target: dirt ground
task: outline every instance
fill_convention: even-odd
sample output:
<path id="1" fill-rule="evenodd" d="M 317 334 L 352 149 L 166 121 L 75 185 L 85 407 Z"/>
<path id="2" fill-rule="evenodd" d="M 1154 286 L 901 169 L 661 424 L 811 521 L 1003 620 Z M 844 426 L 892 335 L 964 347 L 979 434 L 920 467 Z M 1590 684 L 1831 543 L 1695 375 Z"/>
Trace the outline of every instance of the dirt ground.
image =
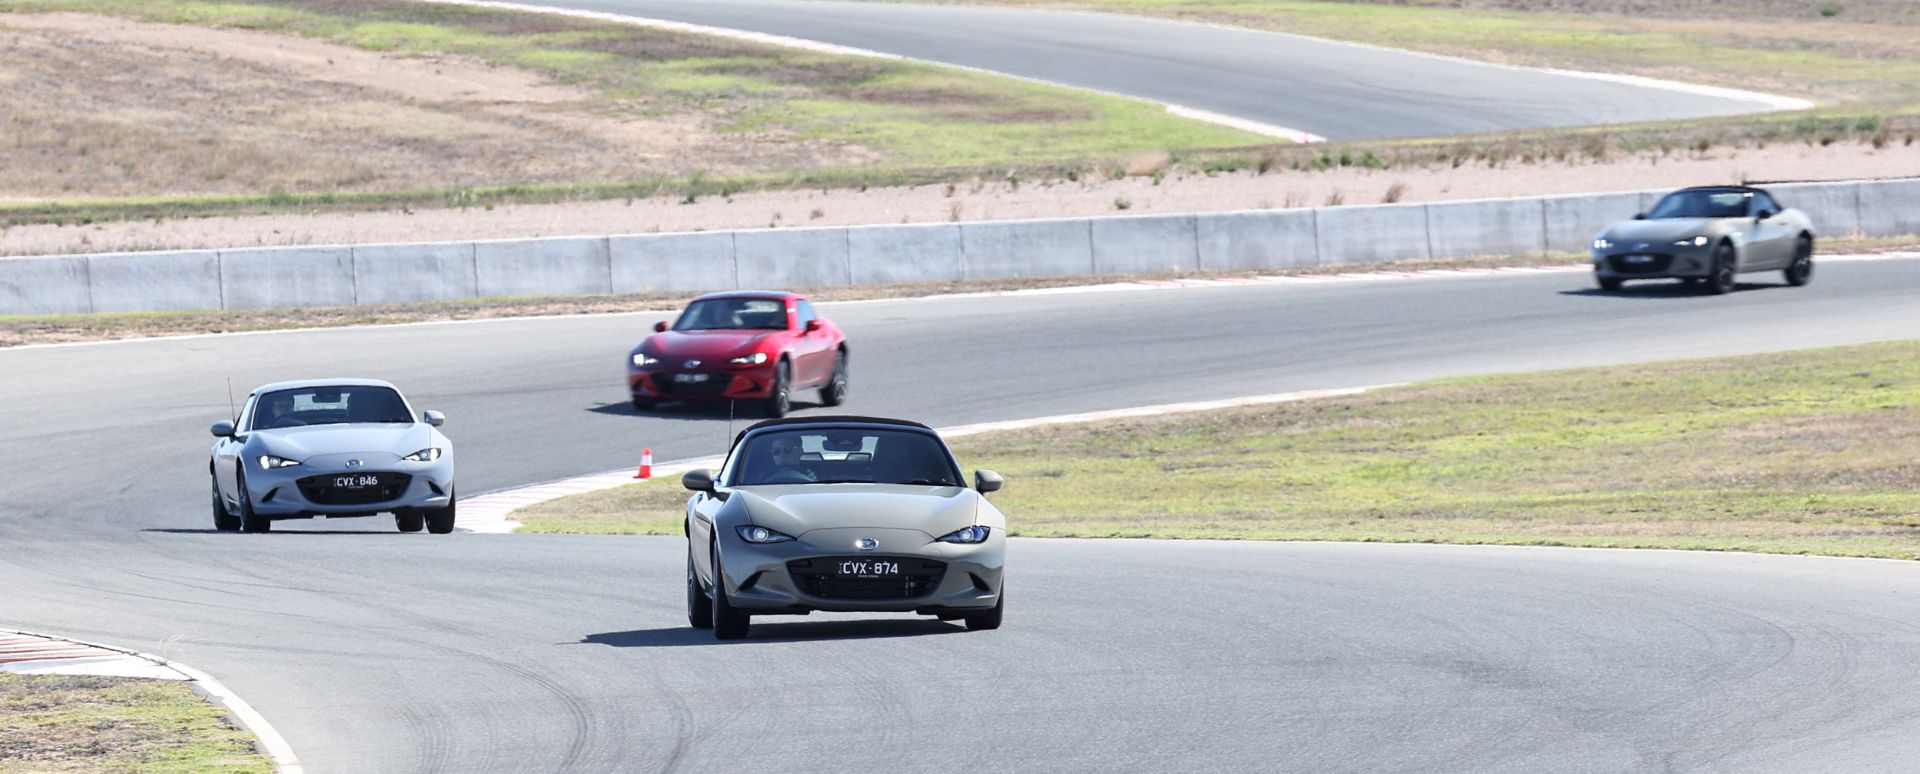
<path id="1" fill-rule="evenodd" d="M 1171 174 L 1157 181 L 1152 176 L 1046 181 L 977 180 L 971 183 L 893 188 L 748 192 L 684 203 L 679 195 L 631 200 L 464 209 L 264 216 L 62 226 L 16 226 L 0 232 L 0 256 L 243 246 L 459 240 L 756 228 L 934 222 L 1309 207 L 1332 203 L 1373 204 L 1393 197 L 1405 202 L 1661 188 L 1746 181 L 1788 181 L 1920 176 L 1920 145 L 1891 144 L 1879 150 L 1865 144 L 1808 145 L 1795 143 L 1758 148 L 1724 148 L 1586 164 L 1545 163 L 1387 170 L 1336 168 L 1320 172 L 1279 170 L 1267 173 Z"/>

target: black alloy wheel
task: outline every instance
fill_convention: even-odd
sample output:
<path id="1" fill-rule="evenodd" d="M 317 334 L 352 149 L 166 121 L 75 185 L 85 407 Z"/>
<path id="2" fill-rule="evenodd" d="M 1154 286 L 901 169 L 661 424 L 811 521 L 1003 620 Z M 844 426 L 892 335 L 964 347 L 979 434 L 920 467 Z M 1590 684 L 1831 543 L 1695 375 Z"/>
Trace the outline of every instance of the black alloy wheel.
<path id="1" fill-rule="evenodd" d="M 257 513 L 252 506 L 250 492 L 246 483 L 243 463 L 242 468 L 236 475 L 240 512 L 241 530 L 246 533 L 263 533 L 270 532 L 272 528 L 272 520 Z"/>
<path id="2" fill-rule="evenodd" d="M 1004 583 L 1001 593 L 994 607 L 985 612 L 965 615 L 965 624 L 969 630 L 991 630 L 1000 628 L 1003 619 L 1005 591 L 1004 593 Z"/>
<path id="3" fill-rule="evenodd" d="M 848 356 L 844 350 L 838 350 L 835 354 L 832 374 L 828 383 L 823 387 L 821 392 L 823 404 L 827 406 L 839 406 L 846 400 L 848 386 Z"/>
<path id="4" fill-rule="evenodd" d="M 689 625 L 696 629 L 711 629 L 714 625 L 712 601 L 699 582 L 691 554 L 691 544 L 690 542 L 687 558 L 687 612 Z"/>
<path id="5" fill-rule="evenodd" d="M 1732 244 L 1723 242 L 1715 249 L 1712 273 L 1708 280 L 1707 289 L 1709 293 L 1717 295 L 1729 293 L 1735 289 L 1736 282 L 1737 254 Z"/>
<path id="6" fill-rule="evenodd" d="M 421 511 L 413 509 L 406 509 L 394 513 L 397 530 L 404 533 L 417 533 L 425 527 L 425 516 Z"/>
<path id="7" fill-rule="evenodd" d="M 1793 260 L 1783 272 L 1787 284 L 1795 287 L 1804 286 L 1810 281 L 1813 270 L 1812 257 L 1814 246 L 1812 237 L 1803 233 L 1797 238 Z"/>
<path id="8" fill-rule="evenodd" d="M 712 585 L 711 610 L 712 628 L 717 640 L 735 640 L 747 638 L 750 628 L 750 620 L 748 615 L 733 606 L 727 596 L 719 558 L 718 550 L 716 545 L 713 555 L 713 568 L 714 581 Z"/>
<path id="9" fill-rule="evenodd" d="M 783 359 L 777 364 L 775 379 L 768 397 L 765 401 L 765 413 L 768 418 L 776 419 L 785 417 L 790 410 L 791 374 L 791 367 L 789 362 Z"/>
<path id="10" fill-rule="evenodd" d="M 453 531 L 456 515 L 455 488 L 450 485 L 448 489 L 448 504 L 442 508 L 426 509 L 424 513 L 428 532 L 432 534 L 446 534 Z"/>
<path id="11" fill-rule="evenodd" d="M 242 524 L 240 519 L 229 512 L 222 499 L 216 479 L 212 482 L 212 508 L 214 525 L 217 531 L 229 532 L 239 530 Z"/>

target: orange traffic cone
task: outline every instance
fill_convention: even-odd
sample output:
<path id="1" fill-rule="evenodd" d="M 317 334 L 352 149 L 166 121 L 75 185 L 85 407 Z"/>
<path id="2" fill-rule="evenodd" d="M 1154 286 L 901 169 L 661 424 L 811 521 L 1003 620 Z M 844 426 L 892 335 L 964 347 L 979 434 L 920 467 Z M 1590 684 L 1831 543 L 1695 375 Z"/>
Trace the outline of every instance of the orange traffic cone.
<path id="1" fill-rule="evenodd" d="M 643 450 L 641 459 L 636 472 L 635 479 L 651 479 L 652 456 L 650 448 L 643 449 Z"/>

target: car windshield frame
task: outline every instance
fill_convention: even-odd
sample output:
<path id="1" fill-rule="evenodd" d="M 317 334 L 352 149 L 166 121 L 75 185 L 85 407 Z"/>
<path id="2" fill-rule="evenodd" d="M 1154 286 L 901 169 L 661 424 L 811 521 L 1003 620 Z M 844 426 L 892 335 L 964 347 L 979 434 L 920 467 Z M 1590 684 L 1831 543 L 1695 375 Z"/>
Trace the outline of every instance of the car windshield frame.
<path id="1" fill-rule="evenodd" d="M 722 469 L 721 485 L 729 488 L 750 486 L 864 484 L 954 487 L 965 488 L 965 478 L 951 452 L 936 434 L 903 427 L 854 426 L 798 426 L 764 430 L 743 438 L 731 452 Z M 801 451 L 793 460 L 775 465 L 774 445 L 794 445 Z M 805 475 L 774 475 L 777 469 L 802 471 Z"/>
<path id="2" fill-rule="evenodd" d="M 671 330 L 681 332 L 715 330 L 788 330 L 791 324 L 788 303 L 785 299 L 757 297 L 723 297 L 692 301 L 671 326 Z"/>
<path id="3" fill-rule="evenodd" d="M 250 430 L 272 430 L 314 426 L 345 424 L 415 424 L 411 407 L 397 389 L 380 385 L 317 385 L 308 387 L 285 388 L 262 393 L 254 398 L 249 419 Z M 289 408 L 282 409 L 278 403 L 283 398 L 287 399 Z M 320 400 L 329 395 L 335 396 L 335 401 Z M 361 407 L 354 406 L 358 395 L 368 396 L 358 399 Z"/>
<path id="4" fill-rule="evenodd" d="M 1687 190 L 1674 192 L 1665 196 L 1648 211 L 1647 220 L 1706 218 L 1738 218 L 1747 216 L 1755 192 L 1731 190 Z"/>

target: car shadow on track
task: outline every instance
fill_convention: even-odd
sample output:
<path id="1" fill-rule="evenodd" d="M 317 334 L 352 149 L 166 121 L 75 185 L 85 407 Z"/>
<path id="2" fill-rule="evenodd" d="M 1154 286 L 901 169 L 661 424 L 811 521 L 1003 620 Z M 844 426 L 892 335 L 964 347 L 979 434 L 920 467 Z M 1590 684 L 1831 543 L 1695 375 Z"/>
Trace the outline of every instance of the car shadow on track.
<path id="1" fill-rule="evenodd" d="M 641 410 L 634 408 L 630 402 L 607 403 L 586 410 L 594 413 L 612 416 L 638 417 L 674 421 L 703 422 L 729 419 L 728 403 L 720 401 L 687 401 L 683 402 L 665 402 L 651 409 Z M 732 409 L 731 417 L 737 422 L 752 423 L 766 418 L 762 407 L 758 402 L 738 401 Z M 795 412 L 824 407 L 824 403 L 792 400 L 789 412 Z"/>
<path id="2" fill-rule="evenodd" d="M 1607 291 L 1594 287 L 1558 291 L 1560 295 L 1641 300 L 1707 297 L 1711 295 L 1704 286 L 1675 281 L 1667 282 L 1627 284 L 1618 291 Z M 1737 283 L 1734 292 L 1790 287 L 1779 283 Z"/>
<path id="3" fill-rule="evenodd" d="M 395 529 L 380 530 L 376 529 L 340 530 L 310 529 L 295 529 L 277 524 L 274 530 L 264 536 L 283 535 L 327 536 L 334 535 L 399 535 L 404 534 Z M 149 533 L 180 534 L 241 535 L 252 538 L 257 536 L 237 531 L 223 531 L 210 528 L 143 528 L 140 532 Z"/>
<path id="4" fill-rule="evenodd" d="M 773 623 L 764 619 L 753 622 L 749 639 L 725 641 L 716 640 L 711 630 L 697 630 L 687 626 L 602 633 L 586 636 L 577 643 L 626 648 L 683 647 L 842 640 L 926 636 L 966 633 L 967 629 L 959 623 L 927 619 L 828 621 Z"/>

